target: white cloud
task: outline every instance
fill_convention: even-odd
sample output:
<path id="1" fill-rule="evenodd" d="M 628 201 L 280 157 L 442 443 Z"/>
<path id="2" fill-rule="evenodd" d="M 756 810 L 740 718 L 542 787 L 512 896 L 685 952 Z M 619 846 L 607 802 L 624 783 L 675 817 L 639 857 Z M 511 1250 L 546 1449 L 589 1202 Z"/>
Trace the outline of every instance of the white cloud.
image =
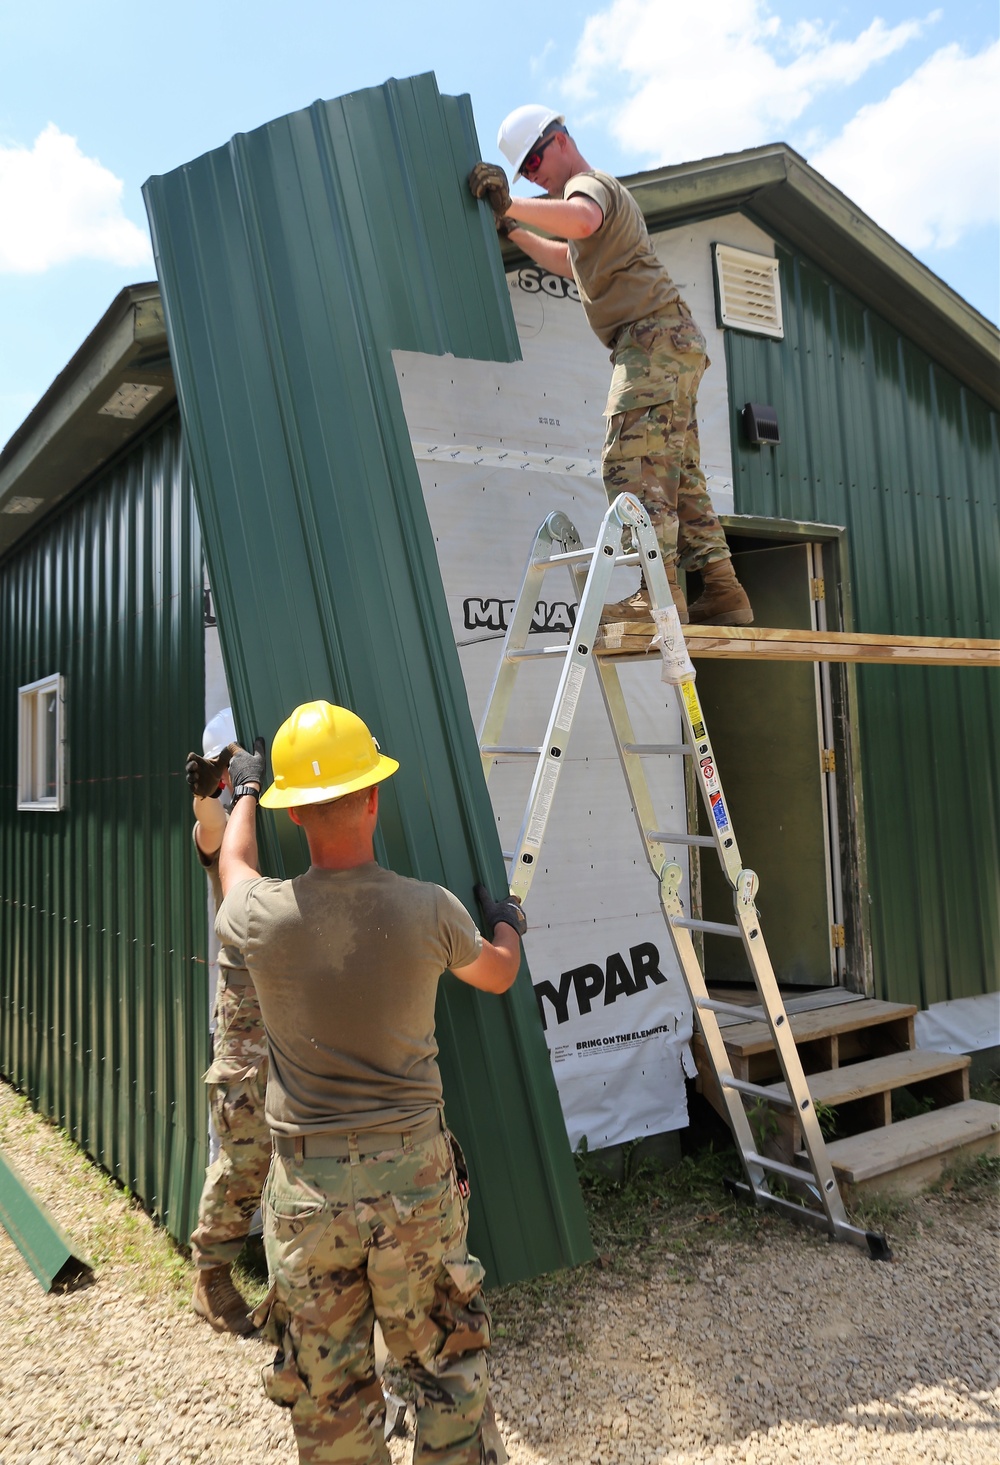
<path id="1" fill-rule="evenodd" d="M 912 251 L 953 246 L 970 229 L 1000 221 L 1000 42 L 973 56 L 966 55 L 957 44 L 940 49 L 882 101 L 863 107 L 836 138 L 809 158 L 817 169 Z"/>
<path id="2" fill-rule="evenodd" d="M 603 119 L 623 146 L 654 163 L 687 160 L 780 140 L 820 94 L 856 82 L 879 62 L 913 41 L 940 12 L 889 27 L 878 18 L 852 40 L 833 41 L 830 30 L 817 21 L 786 22 L 770 12 L 765 0 L 708 0 L 700 6 L 682 7 L 673 0 L 614 0 L 611 6 L 588 20 L 562 88 L 567 96 Z"/>
<path id="3" fill-rule="evenodd" d="M 152 266 L 152 256 L 148 236 L 122 213 L 123 183 L 95 159 L 84 156 L 75 140 L 50 123 L 39 135 L 32 148 L 0 145 L 0 271 L 12 273 L 39 273 L 55 265 L 82 258 L 96 259 L 124 266 Z"/>

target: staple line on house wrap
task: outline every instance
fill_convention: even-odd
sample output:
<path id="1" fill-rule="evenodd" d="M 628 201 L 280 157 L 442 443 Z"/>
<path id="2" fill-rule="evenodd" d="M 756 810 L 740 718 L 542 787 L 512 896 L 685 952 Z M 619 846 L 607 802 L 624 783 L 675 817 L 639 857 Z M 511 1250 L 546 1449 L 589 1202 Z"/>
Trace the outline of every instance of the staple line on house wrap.
<path id="1" fill-rule="evenodd" d="M 414 459 L 419 462 L 451 462 L 494 469 L 533 472 L 602 480 L 601 461 L 584 456 L 567 457 L 559 454 L 493 445 L 489 447 L 457 443 L 410 441 Z M 717 491 L 733 493 L 733 479 L 706 473 L 706 481 L 714 486 Z"/>

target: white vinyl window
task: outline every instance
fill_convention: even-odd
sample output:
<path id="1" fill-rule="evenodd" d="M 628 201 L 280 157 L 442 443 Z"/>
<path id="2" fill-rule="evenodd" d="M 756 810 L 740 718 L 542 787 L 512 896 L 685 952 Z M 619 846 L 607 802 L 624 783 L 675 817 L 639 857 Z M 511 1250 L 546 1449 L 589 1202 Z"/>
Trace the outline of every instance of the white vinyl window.
<path id="1" fill-rule="evenodd" d="M 61 676 L 53 675 L 19 688 L 18 810 L 57 811 L 65 808 L 64 774 L 64 682 Z"/>

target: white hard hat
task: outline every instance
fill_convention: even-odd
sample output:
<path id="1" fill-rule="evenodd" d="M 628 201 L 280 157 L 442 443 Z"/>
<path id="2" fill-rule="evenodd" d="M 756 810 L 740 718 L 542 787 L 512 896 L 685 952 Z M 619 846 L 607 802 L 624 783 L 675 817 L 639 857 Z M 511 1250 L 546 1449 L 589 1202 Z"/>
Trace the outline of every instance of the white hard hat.
<path id="1" fill-rule="evenodd" d="M 206 758 L 212 759 L 225 747 L 231 743 L 237 741 L 235 725 L 231 707 L 226 707 L 214 715 L 205 726 L 203 734 L 203 753 Z"/>
<path id="2" fill-rule="evenodd" d="M 498 146 L 513 168 L 515 178 L 519 176 L 521 164 L 548 127 L 553 123 L 564 124 L 564 115 L 540 104 L 527 104 L 516 109 L 505 118 L 498 132 Z"/>

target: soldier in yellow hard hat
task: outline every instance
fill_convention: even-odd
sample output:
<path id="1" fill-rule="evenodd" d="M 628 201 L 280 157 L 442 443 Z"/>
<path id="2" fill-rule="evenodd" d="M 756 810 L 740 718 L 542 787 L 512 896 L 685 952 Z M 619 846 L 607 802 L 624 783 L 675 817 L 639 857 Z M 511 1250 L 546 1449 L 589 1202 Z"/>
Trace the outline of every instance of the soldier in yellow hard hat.
<path id="1" fill-rule="evenodd" d="M 249 752 L 233 749 L 230 766 L 234 802 L 219 861 L 224 897 L 216 925 L 221 938 L 242 950 L 258 990 L 271 1057 L 266 1107 L 275 1156 L 264 1196 L 265 1241 L 273 1286 L 261 1321 L 279 1350 L 265 1380 L 270 1398 L 289 1407 L 301 1461 L 389 1465 L 381 1428 L 384 1404 L 375 1369 L 372 1334 L 377 1317 L 392 1355 L 410 1372 L 417 1390 L 416 1465 L 477 1465 L 506 1458 L 488 1407 L 489 1313 L 482 1293 L 483 1267 L 466 1247 L 468 1180 L 460 1150 L 445 1126 L 433 1019 L 438 981 L 445 969 L 482 991 L 503 994 L 517 977 L 524 918 L 518 903 L 475 890 L 494 935 L 486 941 L 457 897 L 438 886 L 398 876 L 374 862 L 380 784 L 398 769 L 354 712 L 318 700 L 296 708 L 272 740 L 273 783 L 264 791 L 263 739 Z M 286 810 L 304 830 L 312 861 L 306 873 L 292 880 L 261 879 L 257 857 L 256 806 Z"/>

